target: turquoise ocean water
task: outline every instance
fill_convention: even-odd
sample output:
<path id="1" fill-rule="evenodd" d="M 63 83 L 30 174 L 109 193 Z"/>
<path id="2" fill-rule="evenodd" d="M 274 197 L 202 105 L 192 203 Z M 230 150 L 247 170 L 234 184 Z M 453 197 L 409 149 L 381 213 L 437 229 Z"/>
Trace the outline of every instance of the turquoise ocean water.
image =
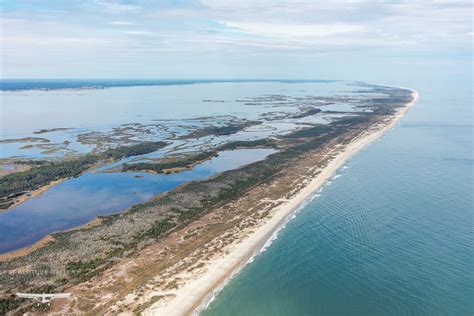
<path id="1" fill-rule="evenodd" d="M 322 190 L 279 233 L 277 239 L 231 280 L 201 315 L 216 315 L 474 315 L 473 188 L 473 162 L 472 79 L 448 78 L 450 79 L 401 83 L 420 92 L 420 100 L 399 124 L 382 138 L 352 158 Z"/>

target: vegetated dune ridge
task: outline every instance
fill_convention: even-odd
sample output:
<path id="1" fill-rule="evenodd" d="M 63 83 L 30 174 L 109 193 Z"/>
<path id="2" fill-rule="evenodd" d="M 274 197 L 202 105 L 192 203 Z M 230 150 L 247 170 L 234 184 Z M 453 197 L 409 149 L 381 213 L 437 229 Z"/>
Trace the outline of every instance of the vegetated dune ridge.
<path id="1" fill-rule="evenodd" d="M 266 220 L 253 232 L 237 243 L 230 246 L 226 255 L 210 260 L 207 264 L 207 271 L 201 275 L 188 277 L 180 288 L 173 291 L 173 297 L 169 300 L 160 300 L 144 311 L 143 315 L 180 315 L 197 314 L 206 307 L 216 294 L 217 290 L 221 289 L 223 284 L 264 246 L 272 235 L 297 209 L 301 204 L 315 193 L 348 159 L 374 141 L 381 137 L 399 121 L 416 101 L 418 97 L 417 91 L 412 91 L 413 100 L 404 107 L 399 109 L 388 124 L 384 126 L 376 126 L 362 135 L 356 138 L 346 146 L 328 163 L 326 167 L 300 191 L 275 209 L 272 216 Z"/>

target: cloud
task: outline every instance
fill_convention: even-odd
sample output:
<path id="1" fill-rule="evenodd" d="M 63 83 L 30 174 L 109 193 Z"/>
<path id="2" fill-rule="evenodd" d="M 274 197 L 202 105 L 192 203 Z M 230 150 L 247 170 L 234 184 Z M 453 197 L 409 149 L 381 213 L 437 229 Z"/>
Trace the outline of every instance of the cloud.
<path id="1" fill-rule="evenodd" d="M 165 60 L 170 64 L 178 64 L 183 60 L 189 60 L 191 65 L 200 63 L 205 59 L 217 58 L 207 66 L 252 58 L 269 58 L 273 56 L 295 60 L 303 60 L 338 54 L 370 54 L 381 57 L 459 55 L 468 56 L 472 51 L 472 5 L 469 1 L 425 0 L 337 0 L 325 1 L 303 0 L 155 0 L 72 0 L 67 2 L 55 1 L 40 3 L 13 1 L 3 9 L 1 22 L 2 40 L 0 55 L 2 66 L 12 72 L 22 69 L 27 73 L 29 66 L 41 56 L 41 67 L 69 69 L 74 61 L 93 65 L 113 63 L 112 68 L 127 63 L 143 63 L 142 68 L 147 69 L 146 61 L 151 64 Z M 59 60 L 69 61 L 60 66 Z"/>
<path id="2" fill-rule="evenodd" d="M 113 21 L 106 23 L 110 25 L 125 26 L 134 25 L 134 23 L 126 21 Z"/>
<path id="3" fill-rule="evenodd" d="M 328 24 L 281 24 L 252 22 L 241 22 L 221 21 L 219 22 L 228 27 L 233 28 L 259 36 L 266 36 L 278 38 L 297 38 L 301 37 L 304 38 L 323 37 L 338 34 L 362 32 L 365 28 L 363 26 L 340 23 Z"/>
<path id="4" fill-rule="evenodd" d="M 152 35 L 155 33 L 148 31 L 141 31 L 127 30 L 123 30 L 125 31 L 120 31 L 121 33 L 129 35 Z"/>
<path id="5" fill-rule="evenodd" d="M 122 3 L 117 1 L 105 0 L 95 0 L 94 2 L 90 4 L 90 6 L 99 10 L 110 13 L 130 13 L 137 12 L 142 10 L 142 6 L 124 3 Z"/>

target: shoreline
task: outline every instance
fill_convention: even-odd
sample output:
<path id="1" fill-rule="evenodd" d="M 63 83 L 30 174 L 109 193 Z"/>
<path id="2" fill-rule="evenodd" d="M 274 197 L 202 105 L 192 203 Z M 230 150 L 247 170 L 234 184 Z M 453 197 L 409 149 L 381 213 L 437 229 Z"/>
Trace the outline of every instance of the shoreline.
<path id="1" fill-rule="evenodd" d="M 7 208 L 5 209 L 0 209 L 0 212 L 7 212 L 30 199 L 30 198 L 37 197 L 41 195 L 50 189 L 59 184 L 70 178 L 63 178 L 61 179 L 55 180 L 50 182 L 49 184 L 42 186 L 37 189 L 28 192 L 19 197 L 14 203 Z M 33 244 L 29 245 L 32 246 Z"/>
<path id="2" fill-rule="evenodd" d="M 16 258 L 25 256 L 36 250 L 41 248 L 50 242 L 54 240 L 54 237 L 50 234 L 48 234 L 32 244 L 24 247 L 7 252 L 0 254 L 0 262 L 7 261 Z"/>
<path id="3" fill-rule="evenodd" d="M 220 290 L 225 286 L 227 282 L 245 266 L 253 256 L 258 255 L 275 233 L 279 231 L 289 218 L 309 199 L 352 157 L 367 146 L 380 138 L 389 130 L 395 126 L 398 122 L 418 100 L 418 94 L 415 90 L 409 89 L 412 93 L 413 99 L 403 107 L 384 125 L 378 124 L 371 130 L 356 138 L 334 157 L 309 184 L 308 184 L 289 200 L 272 210 L 273 215 L 262 225 L 246 238 L 232 247 L 224 257 L 211 259 L 207 266 L 207 271 L 201 275 L 188 281 L 174 293 L 173 299 L 167 302 L 159 301 L 155 303 L 143 312 L 144 315 L 196 315 L 207 308 L 209 304 Z"/>
<path id="4" fill-rule="evenodd" d="M 100 224 L 102 220 L 98 217 L 97 217 L 81 225 L 68 229 L 62 231 L 54 232 L 48 234 L 40 239 L 29 245 L 16 249 L 4 253 L 0 253 L 0 262 L 7 261 L 19 257 L 25 256 L 36 250 L 40 249 L 50 242 L 54 241 L 55 239 L 53 235 L 56 233 L 67 232 L 89 228 Z"/>

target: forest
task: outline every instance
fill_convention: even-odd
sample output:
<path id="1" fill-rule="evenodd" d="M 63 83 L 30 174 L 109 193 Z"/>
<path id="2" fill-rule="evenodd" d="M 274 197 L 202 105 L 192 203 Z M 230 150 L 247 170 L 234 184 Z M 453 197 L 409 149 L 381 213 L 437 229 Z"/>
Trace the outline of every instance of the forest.
<path id="1" fill-rule="evenodd" d="M 180 168 L 186 168 L 191 166 L 194 164 L 210 158 L 215 157 L 218 155 L 217 151 L 208 151 L 187 157 L 186 158 L 173 161 L 166 162 L 152 163 L 141 163 L 125 164 L 121 167 L 123 171 L 145 171 L 143 170 L 152 171 L 158 173 L 162 173 L 169 169 Z"/>

